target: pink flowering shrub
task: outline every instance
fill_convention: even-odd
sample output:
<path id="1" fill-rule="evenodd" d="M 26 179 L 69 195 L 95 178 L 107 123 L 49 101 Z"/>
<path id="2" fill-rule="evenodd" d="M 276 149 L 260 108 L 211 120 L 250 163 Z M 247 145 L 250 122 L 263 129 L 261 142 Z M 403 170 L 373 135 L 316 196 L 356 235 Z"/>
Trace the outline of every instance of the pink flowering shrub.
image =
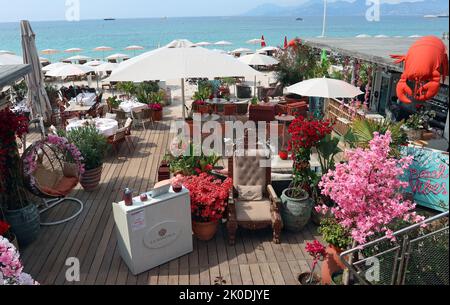
<path id="1" fill-rule="evenodd" d="M 393 239 L 392 232 L 388 227 L 394 220 L 401 219 L 412 222 L 420 222 L 424 218 L 411 211 L 415 208 L 415 204 L 408 200 L 404 200 L 401 191 L 408 183 L 399 179 L 412 162 L 412 156 L 396 159 L 389 156 L 391 139 L 391 134 L 389 130 L 384 136 L 374 132 L 374 138 L 370 143 L 370 148 L 345 151 L 349 162 L 336 165 L 335 170 L 330 171 L 323 176 L 319 186 L 322 190 L 322 194 L 330 197 L 337 205 L 331 210 L 338 222 L 344 227 L 350 229 L 352 237 L 356 243 L 363 244 L 367 242 L 368 238 L 379 232 L 383 232 L 389 237 Z M 316 207 L 316 211 L 327 212 L 328 206 Z"/>
<path id="2" fill-rule="evenodd" d="M 20 256 L 15 248 L 7 239 L 0 235 L 0 285 L 37 285 L 38 283 L 32 279 L 32 277 L 28 274 L 23 272 L 23 267 L 20 261 Z"/>

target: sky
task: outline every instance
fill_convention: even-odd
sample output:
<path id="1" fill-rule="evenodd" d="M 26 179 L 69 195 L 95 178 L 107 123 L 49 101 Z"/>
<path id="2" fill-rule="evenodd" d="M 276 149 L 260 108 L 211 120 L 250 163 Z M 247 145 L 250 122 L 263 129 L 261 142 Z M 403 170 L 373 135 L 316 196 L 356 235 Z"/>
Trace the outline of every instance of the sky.
<path id="1" fill-rule="evenodd" d="M 27 19 L 31 21 L 52 20 L 65 20 L 67 11 L 66 2 L 69 8 L 75 8 L 73 2 L 79 2 L 81 19 L 124 18 L 171 17 L 212 16 L 231 16 L 241 14 L 259 5 L 267 3 L 273 3 L 284 6 L 297 5 L 307 1 L 308 0 L 190 0 L 88 0 L 0 0 L 0 22 L 9 22 Z M 382 0 L 387 2 L 416 1 L 414 0 Z"/>

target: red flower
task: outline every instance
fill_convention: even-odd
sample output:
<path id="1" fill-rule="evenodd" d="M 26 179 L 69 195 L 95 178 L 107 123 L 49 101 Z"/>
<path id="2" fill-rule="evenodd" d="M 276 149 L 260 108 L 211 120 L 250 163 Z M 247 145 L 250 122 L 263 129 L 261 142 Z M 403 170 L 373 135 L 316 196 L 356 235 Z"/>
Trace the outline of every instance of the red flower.
<path id="1" fill-rule="evenodd" d="M 329 120 L 317 120 L 313 118 L 306 118 L 302 116 L 298 116 L 290 125 L 288 130 L 292 137 L 289 142 L 288 149 L 290 151 L 296 151 L 300 149 L 309 149 L 314 146 L 328 134 L 332 134 L 331 133 L 333 129 L 333 123 Z"/>
<path id="2" fill-rule="evenodd" d="M 10 227 L 10 225 L 6 222 L 0 220 L 0 235 L 3 236 L 9 231 Z"/>
<path id="3" fill-rule="evenodd" d="M 308 253 L 308 254 L 312 256 L 314 260 L 322 260 L 326 255 L 326 249 L 319 241 L 315 240 L 314 239 L 313 243 L 307 243 L 306 247 L 305 248 Z"/>
<path id="4" fill-rule="evenodd" d="M 198 176 L 191 176 L 185 177 L 183 184 L 190 192 L 192 218 L 196 221 L 202 222 L 217 221 L 221 219 L 227 205 L 227 201 L 232 185 L 232 179 L 227 179 L 223 182 L 214 178 L 214 177 L 205 173 L 202 173 Z"/>

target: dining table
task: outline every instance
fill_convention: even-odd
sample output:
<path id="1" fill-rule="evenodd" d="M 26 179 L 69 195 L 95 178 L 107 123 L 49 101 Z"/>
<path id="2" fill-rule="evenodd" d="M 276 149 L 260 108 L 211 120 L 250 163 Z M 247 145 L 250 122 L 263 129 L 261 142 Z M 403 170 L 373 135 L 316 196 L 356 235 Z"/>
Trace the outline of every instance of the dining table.
<path id="1" fill-rule="evenodd" d="M 95 105 L 97 96 L 95 93 L 87 92 L 86 92 L 78 94 L 75 98 L 73 98 L 69 101 L 69 105 L 70 106 L 65 109 L 66 112 L 86 112 L 88 111 Z"/>
<path id="2" fill-rule="evenodd" d="M 67 125 L 66 130 L 67 131 L 73 130 L 79 128 L 86 126 L 91 125 L 95 126 L 99 133 L 106 137 L 109 137 L 114 135 L 117 131 L 119 126 L 117 121 L 113 119 L 103 118 L 96 118 L 92 119 L 88 119 L 72 121 Z"/>
<path id="3" fill-rule="evenodd" d="M 137 101 L 138 100 L 132 99 L 128 100 L 125 100 L 120 103 L 119 108 L 125 112 L 130 113 L 133 111 L 134 112 L 138 112 L 143 109 L 144 109 L 149 106 L 148 105 Z"/>

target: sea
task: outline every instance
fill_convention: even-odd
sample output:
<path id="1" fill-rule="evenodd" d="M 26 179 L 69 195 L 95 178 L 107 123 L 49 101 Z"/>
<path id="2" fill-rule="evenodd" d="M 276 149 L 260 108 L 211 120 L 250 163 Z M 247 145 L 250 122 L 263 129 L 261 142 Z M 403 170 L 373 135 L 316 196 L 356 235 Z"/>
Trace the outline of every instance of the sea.
<path id="1" fill-rule="evenodd" d="M 255 49 L 260 46 L 250 45 L 245 42 L 251 39 L 260 38 L 264 35 L 267 45 L 278 46 L 283 45 L 285 35 L 289 40 L 296 37 L 303 38 L 310 38 L 319 36 L 322 32 L 322 17 L 305 17 L 301 20 L 291 17 L 187 17 L 182 18 L 117 19 L 108 21 L 104 20 L 83 20 L 74 22 L 62 21 L 42 21 L 30 22 L 36 36 L 37 49 L 41 50 L 50 48 L 61 50 L 72 48 L 80 48 L 84 50 L 80 54 L 96 58 L 101 58 L 114 53 L 124 53 L 132 56 L 164 45 L 175 39 L 187 39 L 193 42 L 207 41 L 212 42 L 223 40 L 231 42 L 231 46 L 209 46 L 227 51 L 240 47 Z M 436 35 L 440 37 L 449 31 L 448 18 L 425 18 L 421 16 L 381 17 L 380 21 L 369 21 L 364 17 L 336 17 L 329 16 L 327 20 L 326 37 L 354 37 L 358 35 L 380 35 L 404 37 L 415 35 Z M 8 50 L 21 55 L 21 39 L 19 22 L 5 23 L 0 23 L 0 50 Z M 72 55 L 62 52 L 58 54 L 47 56 L 52 62 Z M 99 46 L 109 46 L 115 50 L 101 54 L 92 50 Z M 146 48 L 142 51 L 125 51 L 124 48 L 130 45 L 140 45 Z"/>

